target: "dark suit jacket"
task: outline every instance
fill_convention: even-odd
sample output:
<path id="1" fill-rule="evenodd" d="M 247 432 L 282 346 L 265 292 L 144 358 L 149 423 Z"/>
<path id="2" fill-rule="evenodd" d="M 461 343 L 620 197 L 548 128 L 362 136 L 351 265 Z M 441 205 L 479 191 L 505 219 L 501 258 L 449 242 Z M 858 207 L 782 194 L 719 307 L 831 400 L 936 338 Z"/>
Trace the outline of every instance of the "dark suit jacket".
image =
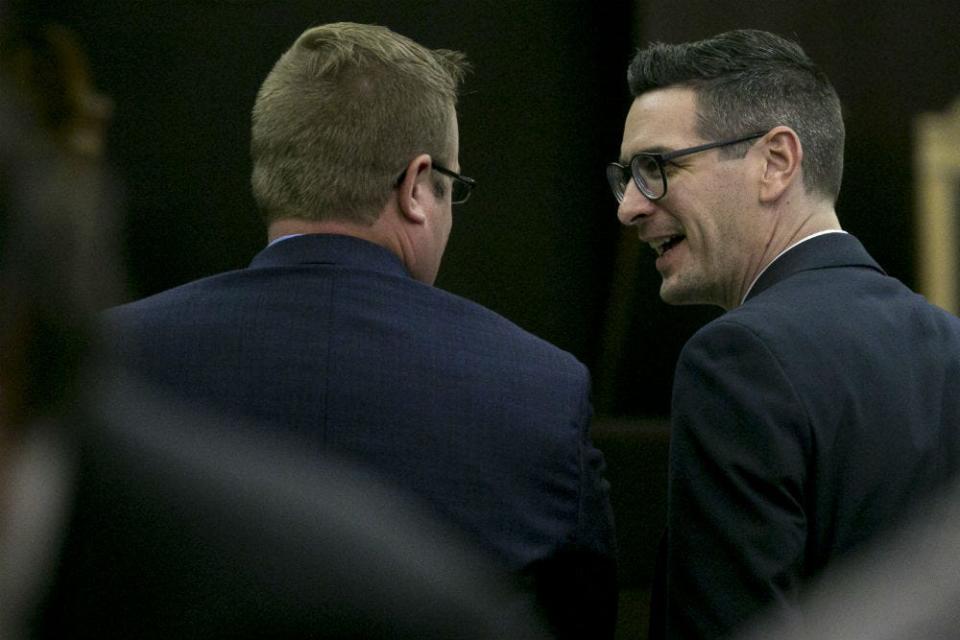
<path id="1" fill-rule="evenodd" d="M 942 640 L 960 637 L 960 510 L 960 485 L 955 484 L 925 507 L 922 514 L 891 534 L 883 536 L 865 552 L 831 566 L 804 595 L 800 602 L 800 615 L 794 620 L 785 620 L 780 616 L 761 617 L 738 636 L 736 640 L 818 640 L 831 639 L 856 640 Z"/>
<path id="2" fill-rule="evenodd" d="M 252 416 L 278 432 L 296 435 L 308 452 L 333 450 L 381 474 L 386 481 L 424 499 L 442 518 L 459 526 L 510 570 L 532 575 L 555 625 L 570 635 L 610 636 L 614 625 L 616 602 L 612 524 L 601 454 L 592 446 L 588 433 L 590 414 L 588 370 L 570 355 L 529 334 L 486 308 L 411 279 L 396 256 L 379 246 L 346 236 L 308 235 L 284 240 L 263 250 L 246 269 L 210 277 L 113 310 L 108 317 L 125 359 L 160 383 L 221 410 Z"/>
<path id="3" fill-rule="evenodd" d="M 769 605 L 789 617 L 801 586 L 835 560 L 902 520 L 921 500 L 942 486 L 958 469 L 960 450 L 960 320 L 933 306 L 882 271 L 853 236 L 830 234 L 807 240 L 780 257 L 760 277 L 744 304 L 705 326 L 684 347 L 677 366 L 672 409 L 667 547 L 660 561 L 660 586 L 655 594 L 653 635 L 675 638 L 718 638 Z"/>
<path id="4" fill-rule="evenodd" d="M 542 637 L 530 608 L 519 607 L 505 580 L 457 537 L 395 491 L 383 487 L 362 472 L 329 456 L 307 456 L 301 450 L 270 442 L 232 420 L 184 409 L 112 369 L 98 374 L 99 383 L 87 388 L 84 409 L 57 425 L 62 463 L 70 480 L 60 519 L 40 512 L 36 517 L 63 524 L 57 551 L 43 561 L 53 569 L 25 638 L 462 638 Z M 2 637 L 19 637 L 10 626 L 0 628 Z"/>

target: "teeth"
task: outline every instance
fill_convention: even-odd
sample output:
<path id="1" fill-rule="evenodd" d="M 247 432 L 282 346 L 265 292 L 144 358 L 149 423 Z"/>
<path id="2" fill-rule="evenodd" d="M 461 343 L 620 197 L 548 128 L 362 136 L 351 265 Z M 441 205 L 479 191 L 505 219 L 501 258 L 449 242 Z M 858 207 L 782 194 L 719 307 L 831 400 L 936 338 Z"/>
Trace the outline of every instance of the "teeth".
<path id="1" fill-rule="evenodd" d="M 670 236 L 650 241 L 648 245 L 656 252 L 658 256 L 662 255 L 665 251 L 664 247 L 681 236 Z"/>

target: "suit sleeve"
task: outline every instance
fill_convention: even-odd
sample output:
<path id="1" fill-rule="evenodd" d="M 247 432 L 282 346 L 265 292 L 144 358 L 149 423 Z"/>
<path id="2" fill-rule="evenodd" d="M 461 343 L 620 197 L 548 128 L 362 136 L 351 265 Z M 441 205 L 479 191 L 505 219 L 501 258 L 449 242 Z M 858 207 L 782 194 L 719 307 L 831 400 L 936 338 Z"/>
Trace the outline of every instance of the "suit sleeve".
<path id="1" fill-rule="evenodd" d="M 533 571 L 538 599 L 556 639 L 613 639 L 616 627 L 618 596 L 616 564 L 616 548 L 612 510 L 609 499 L 609 484 L 605 478 L 605 463 L 602 453 L 593 446 L 590 435 L 591 407 L 589 400 L 589 382 L 586 378 L 577 423 L 580 435 L 578 444 L 579 478 L 577 520 L 569 539 L 554 556 L 540 563 Z"/>
<path id="2" fill-rule="evenodd" d="M 678 363 L 673 393 L 667 540 L 667 636 L 673 638 L 721 638 L 742 622 L 770 605 L 789 604 L 795 595 L 805 550 L 807 525 L 804 497 L 809 433 L 806 413 L 776 354 L 751 330 L 733 322 L 717 321 L 697 334 L 685 347 Z"/>

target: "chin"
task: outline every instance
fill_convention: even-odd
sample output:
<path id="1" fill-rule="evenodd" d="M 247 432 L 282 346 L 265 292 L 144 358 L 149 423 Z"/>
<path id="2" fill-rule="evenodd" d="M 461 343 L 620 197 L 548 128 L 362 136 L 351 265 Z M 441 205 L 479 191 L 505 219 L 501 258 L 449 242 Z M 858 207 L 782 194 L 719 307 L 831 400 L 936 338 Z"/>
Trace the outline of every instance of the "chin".
<path id="1" fill-rule="evenodd" d="M 686 305 L 715 305 L 722 306 L 703 291 L 688 286 L 684 286 L 680 283 L 670 283 L 665 279 L 660 288 L 660 299 L 667 304 L 679 306 Z"/>
<path id="2" fill-rule="evenodd" d="M 672 305 L 679 305 L 688 304 L 685 293 L 682 287 L 678 287 L 675 283 L 670 283 L 665 279 L 662 283 L 659 292 L 661 300 L 666 303 Z"/>

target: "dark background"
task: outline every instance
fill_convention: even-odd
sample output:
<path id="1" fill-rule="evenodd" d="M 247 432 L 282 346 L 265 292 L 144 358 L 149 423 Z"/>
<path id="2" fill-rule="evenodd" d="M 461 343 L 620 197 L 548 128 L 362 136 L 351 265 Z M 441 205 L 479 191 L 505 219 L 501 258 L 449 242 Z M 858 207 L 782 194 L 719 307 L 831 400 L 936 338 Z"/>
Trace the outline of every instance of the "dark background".
<path id="1" fill-rule="evenodd" d="M 594 373 L 597 441 L 607 454 L 621 540 L 624 593 L 622 637 L 642 627 L 653 550 L 662 525 L 668 412 L 672 371 L 679 349 L 693 331 L 719 312 L 710 308 L 668 307 L 657 298 L 659 282 L 650 254 L 618 226 L 602 167 L 618 155 L 623 119 L 630 104 L 624 74 L 633 49 L 651 40 L 682 41 L 741 27 L 766 28 L 798 40 L 832 78 L 844 104 L 847 126 L 846 172 L 838 210 L 843 227 L 857 235 L 889 273 L 915 286 L 912 120 L 918 112 L 944 110 L 960 92 L 960 12 L 952 1 L 846 3 L 836 0 L 722 2 L 713 0 L 574 2 L 476 0 L 440 1 L 80 0 L 49 5 L 51 14 L 75 28 L 89 53 L 98 86 L 116 102 L 110 136 L 110 160 L 124 187 L 127 222 L 124 241 L 130 270 L 129 295 L 137 298 L 207 274 L 245 266 L 266 238 L 248 189 L 249 112 L 260 83 L 281 54 L 308 25 L 341 20 L 381 23 L 430 47 L 464 50 L 475 67 L 461 102 L 461 167 L 480 183 L 469 203 L 455 209 L 454 228 L 437 286 L 480 302 L 579 357 Z"/>

